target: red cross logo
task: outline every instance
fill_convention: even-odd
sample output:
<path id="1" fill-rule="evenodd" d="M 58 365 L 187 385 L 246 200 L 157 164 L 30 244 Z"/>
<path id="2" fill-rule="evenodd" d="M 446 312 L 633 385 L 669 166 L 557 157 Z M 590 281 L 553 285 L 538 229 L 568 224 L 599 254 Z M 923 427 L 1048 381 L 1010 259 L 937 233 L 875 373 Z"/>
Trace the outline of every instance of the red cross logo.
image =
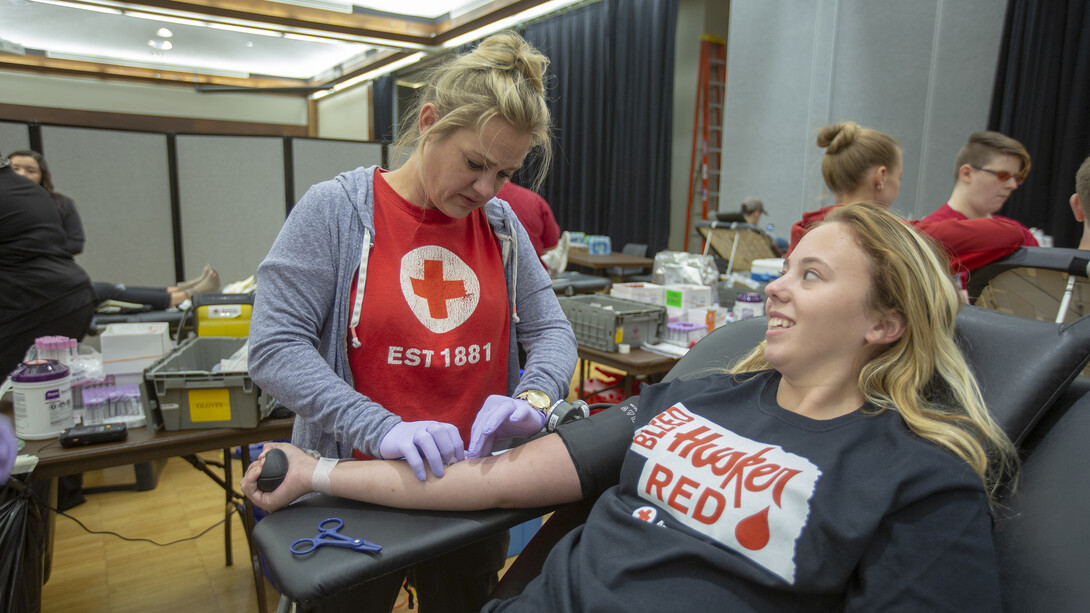
<path id="1" fill-rule="evenodd" d="M 402 257 L 399 276 L 399 284 L 406 303 L 420 322 L 431 331 L 440 334 L 450 331 L 465 323 L 474 312 L 480 298 L 480 283 L 474 271 L 454 253 L 438 245 L 429 245 L 413 249 Z"/>
<path id="2" fill-rule="evenodd" d="M 633 510 L 632 516 L 640 520 L 651 524 L 655 519 L 657 515 L 657 511 L 651 506 L 644 506 Z"/>
<path id="3" fill-rule="evenodd" d="M 457 299 L 466 297 L 464 281 L 458 280 L 448 281 L 443 278 L 443 262 L 439 260 L 425 260 L 424 265 L 424 279 L 411 278 L 411 282 L 414 292 L 427 301 L 430 316 L 435 319 L 444 319 L 448 318 L 447 301 L 451 299 Z"/>

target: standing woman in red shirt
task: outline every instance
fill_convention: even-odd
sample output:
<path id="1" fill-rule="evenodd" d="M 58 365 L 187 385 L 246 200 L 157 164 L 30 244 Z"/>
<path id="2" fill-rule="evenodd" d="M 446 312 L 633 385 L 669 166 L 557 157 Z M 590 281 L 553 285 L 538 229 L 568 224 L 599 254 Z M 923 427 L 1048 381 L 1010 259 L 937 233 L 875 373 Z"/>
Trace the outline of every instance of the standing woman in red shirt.
<path id="1" fill-rule="evenodd" d="M 312 187 L 293 209 L 257 274 L 257 291 L 250 337 L 249 370 L 254 381 L 297 415 L 292 442 L 331 459 L 404 458 L 417 479 L 443 475 L 446 465 L 490 453 L 494 440 L 532 436 L 543 429 L 546 409 L 567 397 L 577 355 L 574 335 L 526 230 L 497 194 L 533 151 L 539 152 L 538 182 L 546 171 L 550 148 L 550 117 L 543 90 L 548 59 L 516 34 L 506 31 L 483 40 L 477 48 L 440 66 L 417 92 L 416 102 L 402 120 L 398 147 L 412 152 L 397 169 L 359 168 Z M 419 594 L 421 611 L 469 611 L 481 608 L 507 557 L 506 533 L 412 568 L 407 575 Z M 404 576 L 391 575 L 368 584 L 365 602 L 343 603 L 355 611 L 390 611 Z M 519 376 L 518 345 L 528 352 L 524 375 Z"/>

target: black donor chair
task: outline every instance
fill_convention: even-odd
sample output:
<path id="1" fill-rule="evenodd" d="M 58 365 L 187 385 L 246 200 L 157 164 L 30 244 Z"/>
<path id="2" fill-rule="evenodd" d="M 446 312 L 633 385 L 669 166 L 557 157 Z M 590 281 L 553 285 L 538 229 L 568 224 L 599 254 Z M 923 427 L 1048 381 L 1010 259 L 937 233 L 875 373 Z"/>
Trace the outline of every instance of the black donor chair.
<path id="1" fill-rule="evenodd" d="M 1067 248 L 1023 247 L 1004 257 L 971 272 L 967 289 L 972 303 L 978 306 L 1044 321 L 1059 321 L 1070 323 L 1090 312 L 1090 281 L 1087 277 L 1090 264 L 1090 252 Z"/>
<path id="2" fill-rule="evenodd" d="M 1090 379 L 1078 375 L 1090 359 L 1090 317 L 1065 325 L 1039 321 L 969 306 L 958 316 L 957 339 L 980 383 L 988 408 L 1022 453 L 1023 471 L 1018 489 L 1001 501 L 993 533 L 1000 564 L 1004 609 L 1009 612 L 1090 612 L 1090 582 L 1083 576 L 1090 565 L 1090 523 L 1084 520 L 1090 505 L 1090 482 L 1085 473 L 1090 464 Z M 544 513 L 551 509 L 497 510 L 469 513 L 402 511 L 317 494 L 267 516 L 254 529 L 255 546 L 265 558 L 272 581 L 302 611 L 331 611 L 360 600 L 369 579 L 440 554 Z M 665 377 L 699 377 L 708 368 L 727 366 L 763 339 L 765 318 L 752 318 L 724 326 L 702 339 Z M 593 500 L 559 507 L 512 564 L 493 594 L 505 598 L 516 594 L 538 573 L 553 542 L 582 522 Z M 292 540 L 313 534 L 318 521 L 333 515 L 344 519 L 346 532 L 380 542 L 386 548 L 375 555 L 329 549 L 310 559 L 297 559 L 287 550 Z"/>

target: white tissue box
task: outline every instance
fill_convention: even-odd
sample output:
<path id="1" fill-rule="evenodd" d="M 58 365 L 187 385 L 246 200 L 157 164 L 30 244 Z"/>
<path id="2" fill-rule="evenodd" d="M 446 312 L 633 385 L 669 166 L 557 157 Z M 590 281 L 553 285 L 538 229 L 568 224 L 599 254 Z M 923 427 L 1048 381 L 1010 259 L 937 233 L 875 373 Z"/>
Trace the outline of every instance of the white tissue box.
<path id="1" fill-rule="evenodd" d="M 149 322 L 147 323 L 133 323 L 109 324 L 100 337 L 104 374 L 111 375 L 133 373 L 140 373 L 149 365 L 170 352 L 171 346 L 168 323 L 162 322 Z"/>

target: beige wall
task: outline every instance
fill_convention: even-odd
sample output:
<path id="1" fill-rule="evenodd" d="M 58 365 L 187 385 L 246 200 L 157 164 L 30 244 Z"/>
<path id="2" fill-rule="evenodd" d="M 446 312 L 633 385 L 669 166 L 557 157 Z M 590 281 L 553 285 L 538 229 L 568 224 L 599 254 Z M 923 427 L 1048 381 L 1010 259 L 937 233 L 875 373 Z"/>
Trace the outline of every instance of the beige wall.
<path id="1" fill-rule="evenodd" d="M 318 137 L 349 140 L 370 140 L 372 122 L 370 106 L 371 84 L 367 83 L 332 94 L 317 101 L 318 115 Z"/>
<path id="2" fill-rule="evenodd" d="M 700 36 L 707 33 L 727 40 L 730 2 L 719 0 L 679 0 L 675 54 L 675 76 L 672 157 L 671 164 L 671 223 L 668 244 L 670 250 L 683 250 L 685 225 L 692 153 L 692 137 L 700 52 Z M 698 249 L 703 244 L 693 228 L 690 233 L 690 251 Z M 693 205 L 692 225 L 695 229 L 695 222 L 702 215 L 699 206 Z"/>
<path id="3" fill-rule="evenodd" d="M 283 124 L 307 125 L 306 102 L 304 98 L 279 95 L 241 94 L 201 94 L 189 89 L 93 79 L 34 75 L 20 72 L 0 71 L 0 103 L 105 112 Z"/>

